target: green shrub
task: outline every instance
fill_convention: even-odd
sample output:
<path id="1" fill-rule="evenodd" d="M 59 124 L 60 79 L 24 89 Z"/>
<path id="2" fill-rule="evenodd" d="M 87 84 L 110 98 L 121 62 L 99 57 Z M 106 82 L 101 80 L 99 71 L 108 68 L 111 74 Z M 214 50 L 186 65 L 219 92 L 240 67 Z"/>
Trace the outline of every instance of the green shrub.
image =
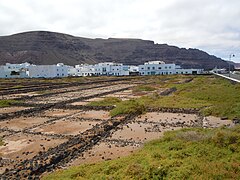
<path id="1" fill-rule="evenodd" d="M 0 139 L 0 145 L 1 147 L 4 143 L 1 137 Z"/>
<path id="2" fill-rule="evenodd" d="M 240 155 L 239 150 L 240 144 L 240 125 L 232 128 L 204 129 L 200 129 L 192 128 L 166 132 L 163 138 L 146 143 L 142 149 L 129 156 L 114 160 L 96 163 L 97 164 L 83 165 L 77 167 L 73 167 L 66 170 L 58 171 L 43 178 L 44 179 L 90 179 L 240 179 Z M 187 134 L 192 137 L 188 139 Z"/>
<path id="3" fill-rule="evenodd" d="M 8 107 L 18 103 L 20 103 L 20 101 L 12 100 L 0 100 L 0 107 Z"/>
<path id="4" fill-rule="evenodd" d="M 134 87 L 133 91 L 136 92 L 148 91 L 152 91 L 156 90 L 156 88 L 149 85 L 140 85 L 135 87 Z"/>
<path id="5" fill-rule="evenodd" d="M 132 99 L 127 101 L 123 101 L 121 102 L 116 104 L 116 107 L 112 110 L 110 112 L 111 116 L 114 116 L 124 114 L 133 114 L 133 113 L 137 114 L 141 114 L 145 111 L 145 107 L 144 104 L 141 103 L 134 99 Z"/>
<path id="6" fill-rule="evenodd" d="M 95 101 L 88 103 L 88 105 L 93 106 L 111 106 L 115 105 L 120 102 L 121 102 L 121 99 L 120 99 L 116 97 L 108 97 L 104 98 L 105 99 L 99 101 Z"/>

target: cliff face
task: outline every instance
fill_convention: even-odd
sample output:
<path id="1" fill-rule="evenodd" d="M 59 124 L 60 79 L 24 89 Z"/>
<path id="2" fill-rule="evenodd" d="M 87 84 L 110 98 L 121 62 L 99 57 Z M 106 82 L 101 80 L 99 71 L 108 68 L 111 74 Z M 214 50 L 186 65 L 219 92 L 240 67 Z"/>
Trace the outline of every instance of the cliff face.
<path id="1" fill-rule="evenodd" d="M 219 58 L 210 55 L 197 49 L 190 49 L 180 48 L 173 46 L 169 46 L 165 44 L 156 44 L 152 41 L 137 39 L 116 39 L 112 38 L 106 39 L 91 39 L 79 37 L 75 37 L 70 35 L 58 33 L 42 31 L 37 31 L 33 32 L 28 32 L 7 36 L 0 36 L 0 64 L 5 64 L 6 62 L 15 63 L 29 62 L 36 64 L 55 64 L 61 62 L 65 64 L 72 65 L 86 63 L 90 64 L 107 61 L 112 61 L 135 65 L 142 64 L 147 61 L 152 60 L 161 60 L 170 63 L 175 63 L 187 67 L 210 69 L 214 68 L 216 66 L 223 68 L 224 67 L 228 67 L 228 63 Z"/>

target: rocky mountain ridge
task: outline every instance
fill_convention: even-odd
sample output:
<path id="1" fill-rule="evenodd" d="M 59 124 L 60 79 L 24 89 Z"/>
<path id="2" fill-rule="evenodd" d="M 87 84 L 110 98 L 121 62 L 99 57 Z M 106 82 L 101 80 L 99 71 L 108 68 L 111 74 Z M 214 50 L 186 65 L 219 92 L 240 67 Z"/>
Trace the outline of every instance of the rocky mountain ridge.
<path id="1" fill-rule="evenodd" d="M 55 64 L 60 62 L 65 64 L 72 65 L 86 63 L 90 64 L 102 62 L 111 61 L 133 65 L 138 65 L 151 60 L 159 60 L 164 61 L 167 63 L 175 63 L 186 68 L 197 68 L 212 69 L 216 66 L 223 68 L 224 67 L 228 68 L 228 63 L 221 59 L 214 56 L 210 55 L 203 51 L 196 49 L 191 49 L 179 48 L 175 46 L 170 46 L 166 44 L 155 44 L 153 41 L 137 39 L 118 39 L 114 38 L 104 39 L 99 38 L 95 39 L 84 38 L 82 37 L 77 37 L 65 34 L 45 31 L 33 31 L 31 32 L 27 32 L 6 36 L 0 36 L 0 64 L 11 63 L 17 63 L 28 62 L 36 64 Z"/>

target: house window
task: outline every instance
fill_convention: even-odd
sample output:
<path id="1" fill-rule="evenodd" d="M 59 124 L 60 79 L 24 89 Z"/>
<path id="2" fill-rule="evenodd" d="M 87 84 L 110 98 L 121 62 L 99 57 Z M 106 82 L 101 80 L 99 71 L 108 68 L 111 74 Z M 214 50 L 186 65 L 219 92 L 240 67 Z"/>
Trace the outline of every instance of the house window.
<path id="1" fill-rule="evenodd" d="M 150 70 L 150 67 L 146 68 L 149 70 Z"/>
<path id="2" fill-rule="evenodd" d="M 161 67 L 158 67 L 158 69 L 161 69 Z"/>
<path id="3" fill-rule="evenodd" d="M 165 69 L 167 69 L 167 66 L 165 66 Z"/>
<path id="4" fill-rule="evenodd" d="M 153 71 L 155 68 L 156 67 L 152 67 Z"/>
<path id="5" fill-rule="evenodd" d="M 143 70 L 145 68 L 140 68 Z"/>
<path id="6" fill-rule="evenodd" d="M 171 66 L 169 66 L 169 69 L 171 69 Z"/>

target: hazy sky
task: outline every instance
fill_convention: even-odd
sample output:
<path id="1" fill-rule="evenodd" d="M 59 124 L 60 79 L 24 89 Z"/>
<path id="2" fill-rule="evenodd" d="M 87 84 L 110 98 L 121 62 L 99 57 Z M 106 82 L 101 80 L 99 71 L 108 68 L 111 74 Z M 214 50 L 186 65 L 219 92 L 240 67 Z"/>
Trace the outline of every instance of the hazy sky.
<path id="1" fill-rule="evenodd" d="M 157 43 L 165 43 L 187 48 L 198 48 L 224 59 L 228 59 L 229 54 L 233 53 L 237 56 L 232 59 L 236 62 L 240 62 L 240 0 L 0 0 L 0 35 L 8 35 L 25 31 L 44 30 L 60 32 L 70 34 L 77 36 L 95 38 L 99 37 L 104 38 L 114 37 L 119 38 L 137 38 L 153 40 Z"/>

